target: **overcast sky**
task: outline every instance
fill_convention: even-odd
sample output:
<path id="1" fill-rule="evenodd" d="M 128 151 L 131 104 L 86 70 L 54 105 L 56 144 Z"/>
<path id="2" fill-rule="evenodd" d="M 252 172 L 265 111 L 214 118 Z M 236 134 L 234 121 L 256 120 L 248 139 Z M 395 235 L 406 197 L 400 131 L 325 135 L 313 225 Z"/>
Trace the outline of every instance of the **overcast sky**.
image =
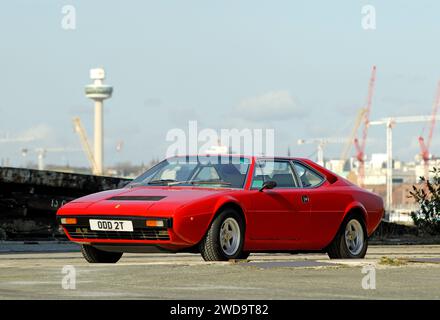
<path id="1" fill-rule="evenodd" d="M 93 103 L 84 96 L 84 86 L 90 82 L 89 68 L 104 66 L 107 76 L 106 83 L 114 86 L 113 98 L 105 102 L 105 156 L 107 165 L 127 160 L 134 163 L 147 162 L 153 157 L 163 157 L 169 144 L 165 140 L 167 131 L 173 128 L 187 129 L 189 120 L 198 120 L 200 128 L 275 128 L 276 154 L 285 155 L 289 144 L 293 155 L 314 157 L 314 146 L 296 146 L 296 139 L 327 136 L 347 137 L 359 108 L 364 106 L 372 64 L 377 64 L 377 83 L 371 115 L 372 120 L 386 116 L 430 114 L 437 82 L 440 78 L 440 62 L 438 38 L 440 31 L 440 3 L 436 1 L 285 1 L 227 0 L 87 1 L 11 0 L 0 3 L 0 136 L 32 134 L 41 139 L 32 143 L 0 143 L 0 158 L 10 158 L 13 165 L 23 163 L 20 148 L 81 148 L 71 123 L 72 116 L 80 116 L 92 139 Z M 395 130 L 395 156 L 410 161 L 418 151 L 417 136 L 428 131 L 425 124 L 399 125 Z M 86 158 L 82 152 L 48 153 L 47 163 L 86 165 Z M 370 130 L 372 140 L 367 146 L 367 153 L 385 152 L 385 131 L 381 126 Z M 368 3 L 376 8 L 377 30 L 363 30 L 361 8 Z M 73 5 L 76 10 L 76 30 L 62 29 L 63 10 L 64 5 Z M 440 129 L 436 128 L 431 152 L 440 155 Z M 343 145 L 331 145 L 326 150 L 326 157 L 338 157 Z M 116 152 L 116 144 L 122 140 L 125 145 L 120 153 Z M 36 161 L 36 155 L 29 154 L 28 159 Z"/>

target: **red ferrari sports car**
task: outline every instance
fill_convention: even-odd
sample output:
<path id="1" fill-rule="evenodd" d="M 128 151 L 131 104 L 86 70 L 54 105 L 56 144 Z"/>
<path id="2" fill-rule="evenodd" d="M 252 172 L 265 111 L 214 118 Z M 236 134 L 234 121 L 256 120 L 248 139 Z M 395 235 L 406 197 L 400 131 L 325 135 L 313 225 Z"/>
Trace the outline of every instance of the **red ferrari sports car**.
<path id="1" fill-rule="evenodd" d="M 124 252 L 199 252 L 205 260 L 214 261 L 233 259 L 246 259 L 251 252 L 327 252 L 330 258 L 363 258 L 367 252 L 368 238 L 378 226 L 384 213 L 383 201 L 379 196 L 360 188 L 308 159 L 278 157 L 274 158 L 229 155 L 179 156 L 164 160 L 150 169 L 123 188 L 89 195 L 70 202 L 59 209 L 57 218 L 69 239 L 82 245 L 82 252 L 86 261 L 94 263 L 116 263 Z"/>

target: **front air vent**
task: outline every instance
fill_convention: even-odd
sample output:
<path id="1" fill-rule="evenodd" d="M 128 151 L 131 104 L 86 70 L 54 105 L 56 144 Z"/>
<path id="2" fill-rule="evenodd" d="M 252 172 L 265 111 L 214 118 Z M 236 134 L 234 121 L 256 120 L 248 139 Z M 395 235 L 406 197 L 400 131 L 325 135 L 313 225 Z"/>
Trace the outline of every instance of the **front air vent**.
<path id="1" fill-rule="evenodd" d="M 109 198 L 106 200 L 117 201 L 158 201 L 166 197 L 164 196 L 117 196 Z"/>
<path id="2" fill-rule="evenodd" d="M 138 228 L 134 228 L 133 232 L 101 231 L 96 231 L 90 230 L 89 226 L 83 226 L 79 227 L 75 226 L 64 226 L 69 235 L 74 239 L 86 239 L 109 240 L 170 240 L 169 234 L 167 229 L 156 229 Z"/>

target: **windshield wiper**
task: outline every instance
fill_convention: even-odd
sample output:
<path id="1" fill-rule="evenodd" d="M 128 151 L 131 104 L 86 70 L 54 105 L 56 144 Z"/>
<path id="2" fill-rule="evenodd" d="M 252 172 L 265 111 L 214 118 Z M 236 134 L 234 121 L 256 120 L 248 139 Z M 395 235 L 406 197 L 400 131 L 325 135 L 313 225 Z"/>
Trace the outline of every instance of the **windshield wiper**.
<path id="1" fill-rule="evenodd" d="M 188 183 L 193 184 L 217 184 L 230 186 L 232 184 L 229 182 L 218 180 L 194 180 L 196 181 L 191 181 Z"/>
<path id="2" fill-rule="evenodd" d="M 176 183 L 179 181 L 172 179 L 158 179 L 156 180 L 152 180 L 147 183 L 148 185 L 163 184 L 167 184 L 167 185 L 172 183 Z"/>
<path id="3" fill-rule="evenodd" d="M 158 180 L 153 180 L 148 182 L 147 184 L 150 185 L 158 185 L 162 184 L 170 186 L 172 185 L 185 184 L 210 184 L 215 185 L 217 184 L 230 186 L 232 184 L 230 183 L 225 181 L 217 180 L 205 180 L 185 181 L 179 181 L 172 179 L 156 179 Z"/>

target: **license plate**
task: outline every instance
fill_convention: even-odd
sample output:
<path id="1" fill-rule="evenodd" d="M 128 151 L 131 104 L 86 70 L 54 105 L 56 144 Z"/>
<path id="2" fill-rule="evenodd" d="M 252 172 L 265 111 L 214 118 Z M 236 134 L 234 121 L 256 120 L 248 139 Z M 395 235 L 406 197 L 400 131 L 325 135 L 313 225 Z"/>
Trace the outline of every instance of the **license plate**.
<path id="1" fill-rule="evenodd" d="M 89 220 L 90 224 L 90 228 L 91 230 L 100 231 L 106 231 L 133 232 L 133 226 L 132 221 L 124 220 L 107 220 L 95 219 L 91 219 Z"/>

